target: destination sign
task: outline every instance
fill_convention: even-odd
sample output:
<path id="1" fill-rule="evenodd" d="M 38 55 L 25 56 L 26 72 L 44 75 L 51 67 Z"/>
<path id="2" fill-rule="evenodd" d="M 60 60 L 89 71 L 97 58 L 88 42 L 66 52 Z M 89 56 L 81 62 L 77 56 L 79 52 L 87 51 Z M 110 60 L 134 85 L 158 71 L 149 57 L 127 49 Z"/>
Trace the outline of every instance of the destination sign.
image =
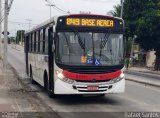
<path id="1" fill-rule="evenodd" d="M 90 27 L 88 26 L 93 27 L 109 27 L 110 28 L 114 27 L 114 20 L 106 19 L 99 19 L 85 18 L 67 18 L 66 21 L 66 25 L 71 26 L 75 26 Z"/>

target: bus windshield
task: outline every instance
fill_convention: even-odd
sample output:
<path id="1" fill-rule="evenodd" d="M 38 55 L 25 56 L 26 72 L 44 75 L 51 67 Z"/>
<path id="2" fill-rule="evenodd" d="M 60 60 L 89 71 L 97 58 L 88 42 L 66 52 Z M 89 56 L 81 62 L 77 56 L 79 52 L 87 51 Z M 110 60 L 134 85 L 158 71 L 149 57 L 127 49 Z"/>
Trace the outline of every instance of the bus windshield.
<path id="1" fill-rule="evenodd" d="M 102 33 L 94 32 L 58 32 L 57 46 L 56 57 L 56 61 L 59 63 L 67 65 L 87 66 L 109 66 L 120 65 L 124 63 L 124 56 L 123 51 L 124 53 L 124 47 L 123 34 L 113 34 L 109 32 Z"/>

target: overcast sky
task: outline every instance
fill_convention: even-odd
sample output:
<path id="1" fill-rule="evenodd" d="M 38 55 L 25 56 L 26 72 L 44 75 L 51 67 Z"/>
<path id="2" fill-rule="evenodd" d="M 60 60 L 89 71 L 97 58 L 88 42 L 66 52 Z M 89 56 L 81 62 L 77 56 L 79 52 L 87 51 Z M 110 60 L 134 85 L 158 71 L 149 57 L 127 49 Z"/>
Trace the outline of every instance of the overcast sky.
<path id="1" fill-rule="evenodd" d="M 50 13 L 50 9 L 47 5 L 46 7 L 47 2 L 44 1 L 46 0 L 14 0 L 9 16 L 9 31 L 12 35 L 17 31 L 15 30 L 25 29 L 25 30 L 29 28 L 28 22 L 27 19 L 30 19 L 32 24 L 38 24 L 48 19 L 49 19 Z M 79 11 L 84 11 L 88 12 L 89 11 L 94 14 L 99 14 L 106 15 L 107 12 L 111 10 L 113 10 L 113 6 L 119 4 L 120 2 L 120 0 L 49 0 L 58 7 L 64 10 L 65 11 L 70 11 L 70 13 L 79 13 Z M 58 11 L 53 8 L 52 9 L 52 16 L 56 15 L 57 16 L 65 14 L 63 13 Z M 2 1 L 4 5 L 4 0 L 2 0 Z M 17 23 L 18 22 L 20 23 Z"/>

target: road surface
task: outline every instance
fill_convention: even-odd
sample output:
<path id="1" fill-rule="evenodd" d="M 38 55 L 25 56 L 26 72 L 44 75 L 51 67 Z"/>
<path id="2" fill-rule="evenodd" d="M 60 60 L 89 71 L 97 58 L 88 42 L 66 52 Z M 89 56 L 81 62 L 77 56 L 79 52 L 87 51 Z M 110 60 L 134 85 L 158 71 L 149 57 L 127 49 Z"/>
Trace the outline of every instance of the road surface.
<path id="1" fill-rule="evenodd" d="M 131 70 L 133 71 L 128 71 L 126 72 L 128 76 L 140 77 L 148 80 L 159 81 L 160 81 L 160 75 L 157 74 L 145 73 L 135 71 Z"/>

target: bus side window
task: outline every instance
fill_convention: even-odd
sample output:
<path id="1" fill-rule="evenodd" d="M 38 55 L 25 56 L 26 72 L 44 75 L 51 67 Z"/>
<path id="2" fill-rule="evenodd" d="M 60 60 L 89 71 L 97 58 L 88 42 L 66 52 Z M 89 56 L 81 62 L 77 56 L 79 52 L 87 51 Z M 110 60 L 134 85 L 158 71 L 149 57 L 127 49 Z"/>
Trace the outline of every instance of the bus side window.
<path id="1" fill-rule="evenodd" d="M 38 39 L 38 31 L 36 31 L 36 53 L 38 53 L 38 47 L 39 49 L 38 44 L 39 40 Z"/>
<path id="2" fill-rule="evenodd" d="M 28 40 L 29 44 L 28 43 L 29 46 L 28 51 L 31 52 L 31 34 L 29 34 L 28 38 L 29 36 Z"/>
<path id="3" fill-rule="evenodd" d="M 43 53 L 45 53 L 45 40 L 46 36 L 45 38 L 45 32 L 46 32 L 44 28 L 43 31 Z"/>
<path id="4" fill-rule="evenodd" d="M 43 29 L 41 29 L 40 32 L 40 52 L 43 53 Z"/>
<path id="5" fill-rule="evenodd" d="M 37 41 L 36 40 L 36 32 L 34 32 L 34 52 L 36 52 L 36 47 L 37 49 L 36 45 Z"/>
<path id="6" fill-rule="evenodd" d="M 31 47 L 30 52 L 32 52 L 33 48 L 33 37 L 31 32 L 30 36 L 31 42 Z"/>
<path id="7" fill-rule="evenodd" d="M 49 39 L 48 34 L 49 27 L 47 27 L 45 31 L 45 54 L 48 54 L 48 39 L 49 41 L 48 37 Z"/>
<path id="8" fill-rule="evenodd" d="M 37 33 L 38 43 L 38 48 L 37 52 L 40 52 L 40 29 Z"/>
<path id="9" fill-rule="evenodd" d="M 35 48 L 34 44 L 35 40 L 34 42 L 34 33 L 32 33 L 32 52 L 34 52 L 34 46 Z"/>

